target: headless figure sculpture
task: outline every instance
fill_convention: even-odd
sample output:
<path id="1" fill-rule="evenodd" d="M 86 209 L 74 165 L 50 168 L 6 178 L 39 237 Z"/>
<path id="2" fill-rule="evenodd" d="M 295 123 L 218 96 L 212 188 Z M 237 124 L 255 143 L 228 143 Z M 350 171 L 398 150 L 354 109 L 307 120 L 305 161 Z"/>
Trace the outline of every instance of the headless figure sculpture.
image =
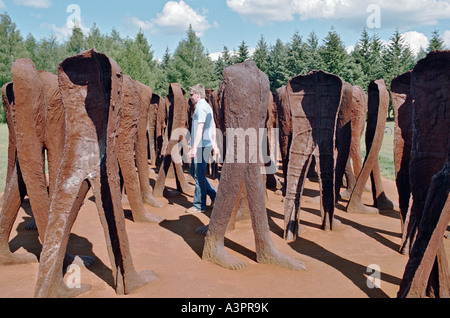
<path id="1" fill-rule="evenodd" d="M 336 144 L 337 154 L 335 174 L 335 203 L 340 199 L 340 191 L 343 181 L 344 175 L 348 166 L 350 149 L 352 140 L 352 116 L 353 90 L 353 86 L 345 81 L 343 87 L 342 99 L 338 114 L 336 126 Z M 347 184 L 352 184 L 351 176 L 347 171 Z"/>
<path id="2" fill-rule="evenodd" d="M 148 283 L 156 277 L 152 271 L 137 273 L 134 268 L 130 252 L 121 200 L 117 145 L 120 117 L 123 108 L 122 71 L 115 61 L 93 50 L 89 50 L 67 59 L 60 64 L 58 72 L 61 94 L 66 114 L 65 118 L 66 136 L 63 157 L 57 175 L 54 194 L 51 201 L 49 218 L 43 244 L 35 293 L 35 297 L 62 297 L 75 296 L 85 291 L 89 287 L 83 286 L 79 289 L 70 289 L 63 283 L 62 262 L 72 226 L 88 191 L 92 187 L 95 200 L 104 232 L 111 263 L 115 287 L 118 294 L 127 294 Z"/>
<path id="3" fill-rule="evenodd" d="M 340 194 L 341 199 L 349 200 L 356 184 L 356 179 L 361 171 L 363 164 L 361 149 L 361 140 L 364 130 L 366 122 L 368 102 L 367 100 L 367 96 L 362 88 L 357 85 L 353 85 L 353 94 L 351 112 L 351 140 L 349 157 L 345 171 L 345 175 L 347 180 L 347 189 Z"/>
<path id="4" fill-rule="evenodd" d="M 166 100 L 166 106 L 168 107 L 167 116 L 167 126 L 166 128 L 168 144 L 164 152 L 164 157 L 161 164 L 154 189 L 153 195 L 156 197 L 162 197 L 165 186 L 166 177 L 172 165 L 176 176 L 177 191 L 192 195 L 194 191 L 194 186 L 189 185 L 184 174 L 181 163 L 173 161 L 172 156 L 172 151 L 175 145 L 176 145 L 180 142 L 179 135 L 171 137 L 173 132 L 178 128 L 187 128 L 187 116 L 188 112 L 187 107 L 188 103 L 185 92 L 178 83 L 174 83 L 170 85 L 169 94 Z"/>
<path id="5" fill-rule="evenodd" d="M 300 261 L 280 253 L 275 247 L 270 236 L 270 232 L 265 204 L 264 184 L 261 172 L 261 162 L 251 163 L 246 159 L 244 163 L 237 162 L 237 145 L 233 142 L 234 154 L 230 155 L 230 141 L 228 141 L 227 159 L 223 165 L 221 178 L 203 250 L 203 259 L 219 265 L 225 268 L 237 270 L 246 267 L 245 262 L 229 254 L 224 248 L 224 238 L 228 223 L 240 191 L 242 180 L 244 180 L 246 189 L 256 246 L 256 260 L 260 263 L 273 264 L 297 270 L 304 269 L 304 264 Z M 227 129 L 255 129 L 264 128 L 270 91 L 268 77 L 259 70 L 253 61 L 248 61 L 243 63 L 224 68 L 223 75 L 224 80 L 221 86 L 224 90 L 223 99 L 224 124 Z M 245 149 L 249 148 L 249 140 L 246 138 Z"/>
<path id="6" fill-rule="evenodd" d="M 38 230 L 40 240 L 42 243 L 47 223 L 51 198 L 54 192 L 56 174 L 62 158 L 64 145 L 64 113 L 57 76 L 48 72 L 37 71 L 32 61 L 28 59 L 19 59 L 13 64 L 12 73 L 14 82 L 4 86 L 3 99 L 9 130 L 8 171 L 4 199 L 4 205 L 0 215 L 0 264 L 11 264 L 24 263 L 36 261 L 36 257 L 32 254 L 18 255 L 12 254 L 9 249 L 8 242 L 12 227 L 25 195 L 28 194 L 35 222 L 31 222 Z M 49 177 L 47 190 L 47 180 L 45 174 L 45 160 L 44 151 L 47 155 Z M 93 258 L 84 256 L 80 258 L 86 266 L 93 262 Z M 74 256 L 66 253 L 65 260 L 65 265 L 69 264 L 74 260 Z"/>
<path id="7" fill-rule="evenodd" d="M 399 198 L 399 205 L 401 221 L 402 241 L 401 246 L 405 246 L 405 226 L 410 205 L 411 192 L 410 183 L 409 170 L 412 136 L 412 100 L 410 90 L 411 70 L 393 79 L 391 85 L 391 96 L 395 117 L 394 144 L 395 179 Z M 406 250 L 401 250 L 400 253 L 406 253 Z"/>
<path id="8" fill-rule="evenodd" d="M 148 172 L 148 166 L 146 158 L 146 142 L 142 138 L 138 141 L 142 113 L 146 112 L 149 108 L 142 110 L 141 105 L 140 90 L 140 86 L 132 80 L 130 76 L 124 76 L 123 82 L 124 102 L 123 110 L 120 123 L 120 127 L 118 141 L 118 155 L 120 170 L 123 176 L 124 183 L 129 203 L 131 207 L 134 222 L 154 222 L 159 223 L 165 218 L 151 214 L 147 211 L 144 205 L 144 197 L 147 197 L 154 206 L 162 207 L 152 195 L 149 183 Z M 146 120 L 145 122 L 144 129 L 146 129 Z M 136 165 L 138 172 L 136 174 Z"/>
<path id="9" fill-rule="evenodd" d="M 306 175 L 313 155 L 319 166 L 319 181 L 321 196 L 322 229 L 327 230 L 332 230 L 334 225 L 334 208 L 335 204 L 334 171 L 335 164 L 334 155 L 336 119 L 342 96 L 342 81 L 338 76 L 319 71 L 312 71 L 307 75 L 294 77 L 288 84 L 288 93 L 292 116 L 293 130 L 293 135 L 289 158 L 289 165 L 287 175 L 287 184 L 285 202 L 285 228 L 284 239 L 289 240 L 297 240 L 300 222 L 299 215 L 300 202 Z"/>
<path id="10" fill-rule="evenodd" d="M 352 213 L 365 213 L 369 214 L 378 213 L 379 209 L 382 210 L 393 209 L 393 204 L 385 195 L 381 179 L 378 158 L 378 154 L 381 148 L 383 140 L 389 102 L 389 94 L 385 86 L 384 80 L 377 80 L 371 82 L 369 86 L 368 111 L 367 127 L 366 132 L 366 148 L 367 152 L 363 167 L 360 173 L 353 191 L 347 206 L 347 212 Z M 372 181 L 372 191 L 375 207 L 371 207 L 367 206 L 362 203 L 362 195 L 369 176 Z"/>
<path id="11" fill-rule="evenodd" d="M 450 68 L 450 51 L 436 51 L 428 54 L 426 58 L 419 61 L 415 67 L 411 76 L 412 120 L 412 138 L 409 169 L 409 174 L 412 198 L 412 203 L 406 228 L 405 240 L 401 249 L 407 251 L 412 247 L 421 220 L 428 191 L 432 177 L 442 169 L 448 156 L 448 141 L 450 137 L 450 97 L 448 93 Z"/>

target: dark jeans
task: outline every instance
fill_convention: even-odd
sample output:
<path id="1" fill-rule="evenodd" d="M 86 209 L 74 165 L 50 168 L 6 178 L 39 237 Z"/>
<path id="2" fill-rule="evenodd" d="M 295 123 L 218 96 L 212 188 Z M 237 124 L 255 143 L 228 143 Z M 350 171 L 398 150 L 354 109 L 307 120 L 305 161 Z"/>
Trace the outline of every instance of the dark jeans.
<path id="1" fill-rule="evenodd" d="M 191 175 L 195 181 L 195 190 L 193 202 L 193 206 L 198 209 L 202 211 L 206 211 L 206 203 L 207 195 L 210 196 L 211 200 L 215 200 L 216 194 L 216 190 L 206 178 L 206 173 L 207 161 L 211 152 L 211 147 L 207 147 L 205 148 L 198 148 L 198 150 L 195 158 L 193 158 L 191 163 L 190 170 Z M 204 157 L 203 154 L 207 154 Z"/>

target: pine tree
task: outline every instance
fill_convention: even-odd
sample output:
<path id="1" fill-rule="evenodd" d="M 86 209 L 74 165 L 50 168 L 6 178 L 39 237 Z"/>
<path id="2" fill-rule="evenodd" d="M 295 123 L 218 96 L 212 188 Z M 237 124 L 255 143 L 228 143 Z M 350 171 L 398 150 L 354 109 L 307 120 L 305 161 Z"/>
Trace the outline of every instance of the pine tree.
<path id="1" fill-rule="evenodd" d="M 347 67 L 348 59 L 348 55 L 345 47 L 343 42 L 338 34 L 333 27 L 332 27 L 327 36 L 324 40 L 324 43 L 320 50 L 320 54 L 324 65 L 324 71 L 337 75 L 342 76 L 345 74 L 345 68 Z"/>
<path id="2" fill-rule="evenodd" d="M 312 31 L 309 36 L 306 42 L 305 47 L 305 52 L 306 56 L 305 61 L 305 73 L 307 73 L 311 71 L 312 70 L 317 69 L 315 70 L 323 69 L 323 62 L 320 53 L 319 39 L 317 35 L 314 31 Z"/>
<path id="3" fill-rule="evenodd" d="M 94 23 L 90 30 L 89 34 L 86 39 L 86 45 L 88 49 L 94 48 L 98 51 L 107 54 L 105 51 L 106 48 L 104 42 L 105 40 L 96 24 L 97 23 Z"/>
<path id="4" fill-rule="evenodd" d="M 67 47 L 67 52 L 69 56 L 75 55 L 78 54 L 87 49 L 86 44 L 85 37 L 81 29 L 78 25 L 75 25 L 72 31 L 72 33 L 66 45 Z"/>
<path id="5" fill-rule="evenodd" d="M 268 69 L 267 73 L 270 83 L 270 88 L 273 93 L 280 87 L 286 85 L 289 78 L 287 78 L 283 71 L 286 58 L 287 49 L 283 42 L 278 38 L 275 45 L 271 46 L 268 59 Z"/>
<path id="6" fill-rule="evenodd" d="M 304 74 L 309 71 L 306 62 L 307 56 L 307 52 L 306 45 L 303 40 L 298 31 L 294 33 L 291 39 L 291 43 L 287 44 L 286 60 L 284 64 L 284 72 L 286 78 L 291 78 L 300 74 Z"/>
<path id="7" fill-rule="evenodd" d="M 439 50 L 443 50 L 444 48 L 444 42 L 441 36 L 440 35 L 438 30 L 434 30 L 436 31 L 433 31 L 431 41 L 430 39 L 429 45 L 426 51 L 428 53 L 432 51 Z"/>
<path id="8" fill-rule="evenodd" d="M 416 61 L 411 50 L 408 45 L 405 44 L 403 39 L 397 28 L 393 35 L 390 39 L 390 43 L 387 47 L 383 52 L 383 56 L 384 74 L 384 78 L 386 82 L 387 87 L 390 87 L 390 84 L 393 78 L 407 71 L 411 70 L 414 66 Z"/>
<path id="9" fill-rule="evenodd" d="M 245 42 L 244 39 L 239 46 L 238 49 L 236 58 L 235 63 L 240 63 L 244 62 L 249 59 L 249 53 L 248 46 Z"/>
<path id="10" fill-rule="evenodd" d="M 268 69 L 268 60 L 269 50 L 268 45 L 263 35 L 261 35 L 261 36 L 257 43 L 255 51 L 253 54 L 252 58 L 260 70 L 266 73 Z"/>
<path id="11" fill-rule="evenodd" d="M 170 83 L 176 82 L 181 84 L 182 87 L 186 89 L 199 83 L 202 83 L 205 87 L 214 89 L 218 86 L 219 81 L 215 74 L 215 66 L 209 57 L 200 39 L 195 33 L 191 25 L 187 31 L 186 38 L 180 41 L 173 56 L 173 60 L 168 69 L 168 79 Z"/>

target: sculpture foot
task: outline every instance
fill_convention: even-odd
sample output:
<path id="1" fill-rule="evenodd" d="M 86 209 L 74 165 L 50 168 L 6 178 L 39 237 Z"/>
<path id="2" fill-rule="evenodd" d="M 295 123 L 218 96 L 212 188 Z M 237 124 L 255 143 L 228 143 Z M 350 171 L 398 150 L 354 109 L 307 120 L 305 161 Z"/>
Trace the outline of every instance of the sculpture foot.
<path id="1" fill-rule="evenodd" d="M 205 247 L 203 251 L 202 259 L 230 270 L 241 270 L 247 268 L 247 263 L 233 256 L 226 252 L 226 251 L 222 245 L 212 244 L 208 242 L 208 238 L 205 241 Z"/>
<path id="2" fill-rule="evenodd" d="M 156 199 L 153 195 L 148 195 L 148 194 L 143 196 L 143 203 L 151 206 L 157 208 L 161 208 L 165 205 L 164 204 Z"/>
<path id="3" fill-rule="evenodd" d="M 341 225 L 341 221 L 340 221 L 335 218 L 333 218 L 331 223 L 331 225 L 328 217 L 326 217 L 322 225 L 322 229 L 325 231 L 331 231 L 337 228 Z"/>
<path id="4" fill-rule="evenodd" d="M 299 260 L 283 254 L 276 249 L 272 246 L 268 251 L 258 252 L 257 255 L 257 262 L 261 264 L 270 264 L 275 265 L 293 270 L 305 270 L 306 268 L 303 262 Z"/>
<path id="5" fill-rule="evenodd" d="M 343 200 L 347 200 L 347 201 L 349 200 L 351 195 L 351 191 L 347 189 L 347 190 L 344 191 L 340 193 L 340 199 Z"/>
<path id="6" fill-rule="evenodd" d="M 348 213 L 367 214 L 378 214 L 379 212 L 380 211 L 376 208 L 367 206 L 361 203 L 362 204 L 356 204 L 347 206 L 347 211 Z"/>
<path id="7" fill-rule="evenodd" d="M 18 254 L 10 253 L 12 252 L 9 251 L 0 253 L 0 265 L 16 265 L 21 264 L 34 263 L 39 262 L 37 258 L 34 254 L 30 253 Z"/>
<path id="8" fill-rule="evenodd" d="M 140 288 L 141 288 L 155 280 L 158 279 L 158 276 L 154 271 L 150 270 L 140 271 L 139 273 L 135 272 L 131 275 L 128 275 L 125 280 L 125 285 L 123 289 L 124 294 L 129 294 L 135 291 Z M 119 292 L 117 293 L 121 294 L 123 293 Z M 122 286 L 121 288 L 118 289 L 122 289 Z"/>
<path id="9" fill-rule="evenodd" d="M 134 222 L 139 223 L 160 223 L 165 220 L 165 217 L 160 216 L 152 214 L 147 212 L 141 215 L 137 215 L 133 214 L 133 218 Z"/>
<path id="10" fill-rule="evenodd" d="M 396 206 L 393 202 L 388 199 L 384 193 L 382 193 L 377 199 L 376 204 L 377 208 L 382 211 L 390 210 L 394 210 L 396 207 Z M 397 208 L 398 210 L 398 207 Z"/>

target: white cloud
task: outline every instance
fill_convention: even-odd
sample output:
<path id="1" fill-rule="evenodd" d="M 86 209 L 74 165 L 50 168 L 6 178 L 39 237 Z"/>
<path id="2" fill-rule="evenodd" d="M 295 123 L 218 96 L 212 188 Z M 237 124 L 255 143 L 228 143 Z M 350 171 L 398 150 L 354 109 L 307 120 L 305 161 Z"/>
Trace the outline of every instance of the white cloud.
<path id="1" fill-rule="evenodd" d="M 450 50 L 450 30 L 446 30 L 443 35 L 443 39 L 445 47 Z"/>
<path id="2" fill-rule="evenodd" d="M 201 13 L 191 7 L 182 0 L 178 2 L 174 1 L 168 1 L 165 5 L 162 12 L 157 14 L 157 18 L 149 22 L 163 29 L 168 33 L 178 33 L 185 32 L 188 28 L 190 24 L 198 36 L 202 36 L 206 30 L 212 28 L 207 19 L 206 12 Z"/>
<path id="3" fill-rule="evenodd" d="M 47 8 L 51 6 L 50 0 L 14 0 L 14 4 L 18 5 L 29 6 L 37 8 Z"/>
<path id="4" fill-rule="evenodd" d="M 437 25 L 440 19 L 448 19 L 450 16 L 450 0 L 400 0 L 396 1 L 388 0 L 374 0 L 369 2 L 361 0 L 282 0 L 278 1 L 264 0 L 227 0 L 227 4 L 230 9 L 236 12 L 241 16 L 248 19 L 254 23 L 261 25 L 276 21 L 286 21 L 293 20 L 297 15 L 301 20 L 316 19 L 339 20 L 345 23 L 353 23 L 356 21 L 360 24 L 365 22 L 371 13 L 367 11 L 369 5 L 375 6 L 379 9 L 381 20 L 381 28 L 387 25 L 396 26 L 400 28 L 421 25 Z"/>
<path id="5" fill-rule="evenodd" d="M 278 21 L 288 21 L 293 20 L 293 11 L 290 9 L 292 0 L 281 0 L 277 1 L 269 0 L 227 0 L 226 2 L 229 8 L 245 18 L 247 18 L 254 23 L 259 25 L 263 25 L 269 22 Z"/>
<path id="6" fill-rule="evenodd" d="M 136 27 L 145 31 L 149 30 L 153 31 L 155 30 L 155 26 L 154 22 L 150 21 L 144 21 L 136 17 L 131 17 L 129 21 L 131 25 L 135 26 Z"/>
<path id="7" fill-rule="evenodd" d="M 0 0 L 0 9 L 6 9 L 6 6 L 3 0 Z"/>
<path id="8" fill-rule="evenodd" d="M 426 50 L 429 44 L 429 41 L 427 37 L 422 33 L 415 31 L 411 31 L 402 34 L 402 38 L 404 39 L 404 43 L 409 45 L 410 48 L 415 55 L 419 53 L 421 48 L 425 50 Z"/>
<path id="9" fill-rule="evenodd" d="M 67 24 L 61 27 L 56 26 L 55 24 L 50 24 L 52 25 L 43 25 L 51 28 L 55 35 L 57 41 L 61 42 L 67 40 L 72 34 L 73 30 L 73 26 L 67 25 Z M 88 35 L 90 30 L 90 29 L 82 24 L 77 26 L 82 30 L 83 34 Z"/>

